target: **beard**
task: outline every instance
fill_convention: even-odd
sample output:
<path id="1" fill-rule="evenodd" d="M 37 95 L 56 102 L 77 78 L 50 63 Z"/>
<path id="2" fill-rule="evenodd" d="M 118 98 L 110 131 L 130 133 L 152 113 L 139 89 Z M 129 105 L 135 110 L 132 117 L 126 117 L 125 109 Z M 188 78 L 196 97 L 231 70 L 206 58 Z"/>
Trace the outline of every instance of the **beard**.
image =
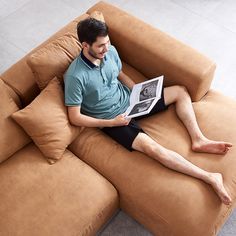
<path id="1" fill-rule="evenodd" d="M 101 59 L 104 57 L 99 57 L 99 53 L 94 52 L 94 50 L 93 50 L 90 48 L 89 47 L 88 53 L 89 55 L 96 59 L 102 60 Z"/>

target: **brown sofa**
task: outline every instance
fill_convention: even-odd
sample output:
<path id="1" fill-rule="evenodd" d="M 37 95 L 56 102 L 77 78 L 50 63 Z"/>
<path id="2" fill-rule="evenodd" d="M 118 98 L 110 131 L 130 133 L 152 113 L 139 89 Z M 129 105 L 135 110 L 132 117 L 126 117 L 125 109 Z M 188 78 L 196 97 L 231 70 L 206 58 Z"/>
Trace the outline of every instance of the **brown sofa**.
<path id="1" fill-rule="evenodd" d="M 76 24 L 95 10 L 102 12 L 109 27 L 111 42 L 116 46 L 123 63 L 123 70 L 137 82 L 163 74 L 165 86 L 178 84 L 186 86 L 191 96 L 200 128 L 208 138 L 228 141 L 236 144 L 236 102 L 218 92 L 209 89 L 214 75 L 215 64 L 210 60 L 195 50 L 123 11 L 107 3 L 99 2 L 83 15 L 77 18 L 23 58 L 1 75 L 0 86 L 1 95 L 0 106 L 0 147 L 1 151 L 0 156 L 0 235 L 38 236 L 81 235 L 95 235 L 120 208 L 146 227 L 155 235 L 170 236 L 209 236 L 216 235 L 234 208 L 236 201 L 236 150 L 234 146 L 225 156 L 192 152 L 190 140 L 185 128 L 178 119 L 172 106 L 166 111 L 140 121 L 142 128 L 162 145 L 179 153 L 193 163 L 208 171 L 221 172 L 224 177 L 224 183 L 234 202 L 229 206 L 223 205 L 210 186 L 201 181 L 168 169 L 149 157 L 135 151 L 129 152 L 96 128 L 82 128 L 72 127 L 66 120 L 65 111 L 61 105 L 55 110 L 50 110 L 50 100 L 45 100 L 50 94 L 52 86 L 60 88 L 54 77 L 62 78 L 64 71 L 81 50 L 81 46 L 76 37 Z M 64 133 L 63 127 L 55 130 L 54 125 L 62 124 L 67 127 L 65 139 L 52 136 L 60 132 Z M 54 102 L 61 101 L 59 95 L 50 97 Z M 50 132 L 43 136 L 46 126 Z M 41 110 L 42 103 L 49 111 Z M 51 85 L 40 92 L 40 88 L 48 86 Z M 64 115 L 56 116 L 57 111 Z M 59 146 L 63 148 L 54 152 Z M 43 135 L 38 138 L 38 132 Z M 62 123 L 56 121 L 61 118 Z"/>

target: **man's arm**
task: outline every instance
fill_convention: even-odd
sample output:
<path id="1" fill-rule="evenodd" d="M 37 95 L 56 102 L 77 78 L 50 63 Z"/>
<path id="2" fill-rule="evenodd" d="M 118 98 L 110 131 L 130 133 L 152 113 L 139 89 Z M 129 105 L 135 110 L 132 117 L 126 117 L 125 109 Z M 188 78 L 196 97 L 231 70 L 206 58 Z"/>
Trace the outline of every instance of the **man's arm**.
<path id="1" fill-rule="evenodd" d="M 113 119 L 99 119 L 95 118 L 85 115 L 81 114 L 80 110 L 80 106 L 70 106 L 69 105 L 68 110 L 69 119 L 71 123 L 72 124 L 76 126 L 93 127 L 106 127 L 121 126 L 128 125 L 130 120 L 131 119 L 125 119 L 125 118 L 124 114 L 119 115 Z"/>
<path id="2" fill-rule="evenodd" d="M 133 80 L 121 70 L 118 76 L 118 78 L 121 82 L 132 90 L 132 89 L 135 84 Z"/>

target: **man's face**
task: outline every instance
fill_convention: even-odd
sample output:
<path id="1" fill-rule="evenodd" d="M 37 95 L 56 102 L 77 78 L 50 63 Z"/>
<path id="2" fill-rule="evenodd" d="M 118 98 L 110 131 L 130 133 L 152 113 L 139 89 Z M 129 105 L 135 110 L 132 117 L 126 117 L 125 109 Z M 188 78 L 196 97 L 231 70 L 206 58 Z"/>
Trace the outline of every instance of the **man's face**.
<path id="1" fill-rule="evenodd" d="M 96 43 L 95 41 L 92 45 L 87 44 L 88 53 L 93 57 L 97 59 L 102 59 L 104 58 L 110 44 L 110 40 L 108 35 L 104 37 L 97 37 Z"/>
<path id="2" fill-rule="evenodd" d="M 151 85 L 147 86 L 145 89 L 144 87 L 143 94 L 146 96 L 150 96 L 151 97 L 155 96 L 156 88 L 156 86 L 154 85 Z"/>

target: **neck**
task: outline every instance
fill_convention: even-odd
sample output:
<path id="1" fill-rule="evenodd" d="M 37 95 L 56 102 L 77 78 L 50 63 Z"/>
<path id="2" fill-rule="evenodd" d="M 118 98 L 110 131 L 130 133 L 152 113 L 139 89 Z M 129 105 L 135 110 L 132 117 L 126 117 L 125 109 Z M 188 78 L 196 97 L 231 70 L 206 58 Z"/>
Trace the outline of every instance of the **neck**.
<path id="1" fill-rule="evenodd" d="M 101 61 L 101 60 L 96 58 L 89 54 L 88 49 L 87 51 L 84 47 L 83 52 L 84 56 L 90 61 L 94 64 L 96 65 L 100 65 Z"/>

